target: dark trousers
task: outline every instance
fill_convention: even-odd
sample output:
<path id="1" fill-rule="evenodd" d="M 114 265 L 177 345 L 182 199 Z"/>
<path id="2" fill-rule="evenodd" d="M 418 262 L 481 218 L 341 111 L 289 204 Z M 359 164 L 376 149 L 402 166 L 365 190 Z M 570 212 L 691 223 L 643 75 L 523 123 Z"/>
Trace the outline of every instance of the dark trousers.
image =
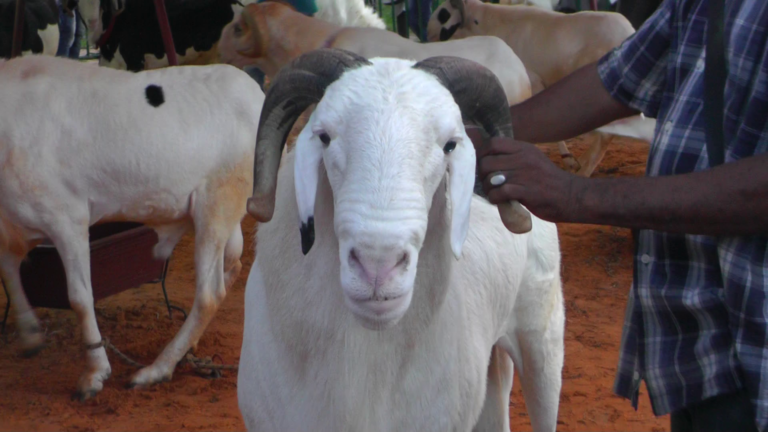
<path id="1" fill-rule="evenodd" d="M 757 432 L 755 421 L 754 409 L 745 390 L 734 393 L 719 395 L 705 400 L 695 405 L 671 413 L 671 432 Z"/>

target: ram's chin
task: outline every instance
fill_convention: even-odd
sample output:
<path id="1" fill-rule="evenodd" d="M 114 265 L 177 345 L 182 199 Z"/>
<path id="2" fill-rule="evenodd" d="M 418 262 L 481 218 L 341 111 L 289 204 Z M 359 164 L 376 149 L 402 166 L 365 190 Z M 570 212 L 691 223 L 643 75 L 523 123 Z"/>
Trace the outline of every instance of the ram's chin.
<path id="1" fill-rule="evenodd" d="M 381 331 L 391 328 L 398 324 L 407 311 L 410 305 L 412 296 L 412 291 L 408 291 L 407 293 L 394 299 L 380 300 L 372 300 L 360 301 L 352 299 L 348 296 L 344 296 L 345 302 L 357 321 L 365 328 L 370 330 Z"/>

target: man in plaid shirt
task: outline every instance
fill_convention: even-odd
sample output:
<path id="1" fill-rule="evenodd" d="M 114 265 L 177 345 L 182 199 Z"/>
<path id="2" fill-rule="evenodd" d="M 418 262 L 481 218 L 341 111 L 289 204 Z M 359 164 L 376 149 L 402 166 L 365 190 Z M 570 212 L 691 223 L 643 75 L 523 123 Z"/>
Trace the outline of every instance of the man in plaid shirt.
<path id="1" fill-rule="evenodd" d="M 512 108 L 515 139 L 493 139 L 478 150 L 478 170 L 491 203 L 518 200 L 538 216 L 548 221 L 613 225 L 635 229 L 634 279 L 628 302 L 619 364 L 614 390 L 636 406 L 641 380 L 646 382 L 655 415 L 671 414 L 672 431 L 768 431 L 768 156 L 768 0 L 726 0 L 724 22 L 725 60 L 728 68 L 724 96 L 724 164 L 710 169 L 705 137 L 706 120 L 703 113 L 704 71 L 708 0 L 665 0 L 653 16 L 629 39 L 598 62 L 581 69 L 549 89 Z M 562 171 L 534 147 L 523 142 L 556 142 L 639 112 L 658 120 L 649 155 L 646 178 L 584 179 Z M 501 186 L 491 186 L 489 179 L 500 172 L 507 178 Z"/>

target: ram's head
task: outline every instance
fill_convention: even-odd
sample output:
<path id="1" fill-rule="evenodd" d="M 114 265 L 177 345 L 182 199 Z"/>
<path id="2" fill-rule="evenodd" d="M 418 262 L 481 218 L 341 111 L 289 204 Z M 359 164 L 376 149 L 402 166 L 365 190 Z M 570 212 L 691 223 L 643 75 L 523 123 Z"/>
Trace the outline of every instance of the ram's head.
<path id="1" fill-rule="evenodd" d="M 342 50 L 324 49 L 305 54 L 280 71 L 267 94 L 259 126 L 255 162 L 254 193 L 248 204 L 249 213 L 260 221 L 270 221 L 274 209 L 277 171 L 287 134 L 297 118 L 311 103 L 318 105 L 298 137 L 295 150 L 295 183 L 302 251 L 307 254 L 313 246 L 315 197 L 323 163 L 333 193 L 334 228 L 339 244 L 341 283 L 347 305 L 363 324 L 372 328 L 383 328 L 398 322 L 410 305 L 420 250 L 426 236 L 429 211 L 438 188 L 445 178 L 450 222 L 450 246 L 458 259 L 468 230 L 471 200 L 475 183 L 475 151 L 463 127 L 466 120 L 478 122 L 491 135 L 509 137 L 511 121 L 505 95 L 495 75 L 477 63 L 451 57 L 431 58 L 418 63 L 397 59 L 366 59 Z M 516 206 L 516 232 L 530 230 L 530 214 Z"/>

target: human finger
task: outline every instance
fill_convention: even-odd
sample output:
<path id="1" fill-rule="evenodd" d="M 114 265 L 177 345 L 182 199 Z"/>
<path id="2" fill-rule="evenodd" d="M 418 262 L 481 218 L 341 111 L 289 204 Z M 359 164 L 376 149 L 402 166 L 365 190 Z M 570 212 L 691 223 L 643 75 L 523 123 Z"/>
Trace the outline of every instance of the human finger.
<path id="1" fill-rule="evenodd" d="M 498 187 L 492 188 L 487 194 L 487 198 L 490 203 L 497 205 L 504 202 L 515 201 L 524 201 L 525 195 L 525 187 L 515 184 L 506 183 Z"/>
<path id="2" fill-rule="evenodd" d="M 477 172 L 481 179 L 483 179 L 491 173 L 498 171 L 510 171 L 520 166 L 521 158 L 511 155 L 490 155 L 478 160 Z"/>

